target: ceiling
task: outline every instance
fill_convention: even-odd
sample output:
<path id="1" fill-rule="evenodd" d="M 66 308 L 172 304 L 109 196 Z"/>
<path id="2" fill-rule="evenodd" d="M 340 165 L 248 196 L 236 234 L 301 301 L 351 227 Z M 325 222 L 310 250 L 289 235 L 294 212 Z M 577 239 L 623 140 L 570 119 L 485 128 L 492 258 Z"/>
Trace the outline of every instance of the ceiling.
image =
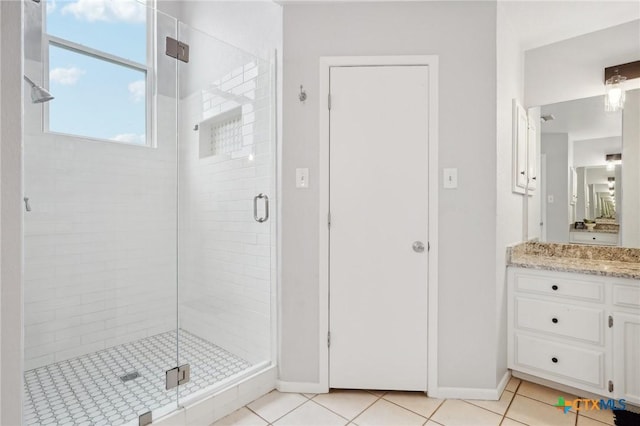
<path id="1" fill-rule="evenodd" d="M 588 1 L 567 1 L 557 0 L 549 1 L 499 0 L 505 10 L 514 29 L 519 33 L 522 50 L 527 50 L 632 21 L 640 18 L 640 1 L 614 1 L 610 0 Z"/>
<path id="2" fill-rule="evenodd" d="M 604 111 L 604 95 L 600 96 L 547 105 L 541 108 L 541 115 L 553 114 L 555 118 L 554 120 L 540 123 L 541 133 L 569 133 L 571 140 L 583 140 L 620 137 L 622 130 L 622 112 L 609 113 Z"/>

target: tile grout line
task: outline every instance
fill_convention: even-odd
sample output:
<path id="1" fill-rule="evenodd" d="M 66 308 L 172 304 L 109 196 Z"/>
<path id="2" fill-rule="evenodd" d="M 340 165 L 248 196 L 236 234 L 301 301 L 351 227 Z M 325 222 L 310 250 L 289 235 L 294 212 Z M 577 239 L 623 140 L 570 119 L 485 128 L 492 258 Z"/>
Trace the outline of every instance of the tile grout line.
<path id="1" fill-rule="evenodd" d="M 382 399 L 382 395 L 378 396 L 372 393 L 365 390 L 364 392 L 366 392 L 377 398 L 372 402 L 372 403 L 368 405 L 361 411 L 357 413 L 354 417 L 350 419 L 340 414 L 325 406 L 320 403 L 313 401 L 314 402 L 318 405 L 341 417 L 346 419 L 349 423 L 351 423 L 359 416 L 370 408 L 377 402 L 381 399 Z"/>
<path id="2" fill-rule="evenodd" d="M 335 414 L 344 419 L 348 421 L 346 422 L 350 422 L 352 421 L 348 418 L 344 416 L 317 402 L 312 400 L 310 400 L 310 401 L 324 409 L 325 409 L 334 414 Z"/>
<path id="3" fill-rule="evenodd" d="M 428 422 L 429 418 L 430 417 L 424 416 L 424 415 L 410 409 L 392 401 L 385 398 L 384 397 L 384 395 L 379 398 L 385 400 L 385 401 L 397 406 L 419 416 L 425 418 Z M 427 397 L 425 393 L 425 397 Z M 439 403 L 442 404 L 442 403 L 443 402 Z"/>
<path id="4" fill-rule="evenodd" d="M 269 425 L 271 425 L 271 422 L 270 422 L 266 419 L 261 416 L 256 412 L 250 408 L 248 404 L 244 406 L 246 408 L 252 413 L 256 415 L 258 417 L 263 420 Z M 230 414 L 232 414 L 231 412 Z"/>
<path id="5" fill-rule="evenodd" d="M 428 419 L 428 420 L 432 420 L 433 418 L 433 417 L 446 401 L 447 400 L 446 398 L 441 401 L 441 402 L 431 414 Z M 437 423 L 434 419 L 433 421 Z"/>
<path id="6" fill-rule="evenodd" d="M 301 396 L 307 400 L 305 401 L 300 404 L 296 406 L 292 409 L 288 411 L 284 414 L 275 419 L 272 422 L 266 421 L 270 424 L 276 424 L 274 423 L 280 420 L 287 415 L 299 408 L 303 405 L 307 403 L 312 400 L 310 400 L 302 395 Z M 279 391 L 275 390 L 275 391 L 280 393 Z"/>
<path id="7" fill-rule="evenodd" d="M 370 392 L 367 392 L 376 397 L 376 399 L 364 409 L 358 413 L 351 419 L 350 418 L 349 422 L 353 422 L 355 419 L 361 415 L 370 408 L 382 398 L 384 394 L 378 396 Z"/>
<path id="8" fill-rule="evenodd" d="M 466 400 L 461 399 L 460 401 L 472 406 L 472 407 L 481 409 L 485 411 L 487 411 L 493 414 L 504 417 L 504 414 L 500 414 L 488 409 L 487 408 L 476 405 Z M 489 401 L 487 400 L 482 400 L 485 401 Z M 514 397 L 515 399 L 515 395 L 514 393 Z"/>
<path id="9" fill-rule="evenodd" d="M 521 380 L 520 381 L 513 392 L 513 396 L 507 407 L 507 408 L 504 413 L 503 417 L 500 423 L 501 426 L 503 422 L 504 423 L 505 418 L 507 418 L 507 412 L 508 414 L 510 408 L 514 401 L 516 396 L 519 395 L 518 391 L 523 381 L 520 379 L 517 380 Z M 505 386 L 505 390 L 506 392 L 506 388 Z"/>

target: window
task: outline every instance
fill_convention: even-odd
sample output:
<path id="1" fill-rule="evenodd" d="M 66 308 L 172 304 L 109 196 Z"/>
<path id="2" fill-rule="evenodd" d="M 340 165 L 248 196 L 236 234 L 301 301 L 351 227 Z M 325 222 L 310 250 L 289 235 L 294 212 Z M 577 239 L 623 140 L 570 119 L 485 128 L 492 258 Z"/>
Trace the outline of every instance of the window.
<path id="1" fill-rule="evenodd" d="M 55 99 L 47 104 L 47 117 L 45 129 L 51 132 L 102 140 L 107 140 L 140 145 L 148 145 L 151 112 L 150 91 L 151 74 L 148 65 L 150 56 L 148 51 L 151 16 L 145 4 L 138 0 L 46 0 L 45 68 L 48 72 L 49 88 Z"/>

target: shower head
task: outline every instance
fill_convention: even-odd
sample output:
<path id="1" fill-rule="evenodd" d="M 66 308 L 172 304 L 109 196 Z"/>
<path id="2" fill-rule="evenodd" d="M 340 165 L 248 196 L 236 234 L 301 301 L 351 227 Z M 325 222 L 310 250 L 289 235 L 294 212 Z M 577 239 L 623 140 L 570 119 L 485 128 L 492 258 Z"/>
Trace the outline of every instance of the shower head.
<path id="1" fill-rule="evenodd" d="M 47 90 L 37 85 L 31 80 L 27 76 L 23 76 L 25 80 L 30 84 L 31 88 L 31 98 L 33 103 L 41 103 L 50 101 L 54 98 Z"/>

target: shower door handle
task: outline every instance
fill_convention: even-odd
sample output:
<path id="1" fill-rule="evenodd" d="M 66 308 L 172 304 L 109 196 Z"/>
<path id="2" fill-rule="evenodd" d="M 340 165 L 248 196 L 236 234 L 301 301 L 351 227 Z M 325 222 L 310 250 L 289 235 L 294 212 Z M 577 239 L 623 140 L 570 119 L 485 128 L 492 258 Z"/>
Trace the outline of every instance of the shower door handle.
<path id="1" fill-rule="evenodd" d="M 267 195 L 260 193 L 254 197 L 253 203 L 254 211 L 254 218 L 256 222 L 263 223 L 269 219 L 269 199 Z M 264 199 L 264 210 L 265 212 L 263 217 L 258 217 L 258 199 Z"/>

